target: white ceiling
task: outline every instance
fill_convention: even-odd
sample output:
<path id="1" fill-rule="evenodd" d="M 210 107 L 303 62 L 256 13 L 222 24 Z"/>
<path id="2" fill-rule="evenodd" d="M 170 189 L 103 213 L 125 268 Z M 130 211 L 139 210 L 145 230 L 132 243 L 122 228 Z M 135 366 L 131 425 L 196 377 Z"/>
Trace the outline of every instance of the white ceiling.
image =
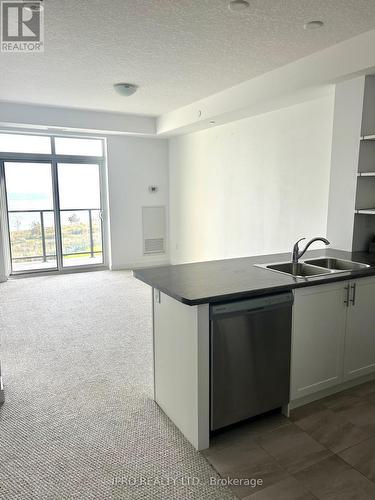
<path id="1" fill-rule="evenodd" d="M 157 115 L 172 110 L 281 66 L 375 27 L 375 0 L 250 0 L 250 8 L 240 13 L 232 13 L 227 9 L 228 0 L 45 0 L 45 52 L 41 54 L 12 54 L 0 53 L 0 100 L 35 103 L 152 115 Z M 128 98 L 123 98 L 113 91 L 112 84 L 120 81 L 128 81 L 140 85 L 139 92 Z M 303 23 L 320 18 L 326 23 L 323 29 L 312 31 L 303 31 Z"/>

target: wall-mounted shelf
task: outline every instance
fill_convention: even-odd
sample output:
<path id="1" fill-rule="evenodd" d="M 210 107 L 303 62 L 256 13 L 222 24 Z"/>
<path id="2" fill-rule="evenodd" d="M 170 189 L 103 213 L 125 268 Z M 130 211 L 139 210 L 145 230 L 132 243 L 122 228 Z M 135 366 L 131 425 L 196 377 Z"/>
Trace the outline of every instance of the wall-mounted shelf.
<path id="1" fill-rule="evenodd" d="M 361 136 L 361 141 L 375 141 L 375 135 L 364 135 L 366 136 Z"/>
<path id="2" fill-rule="evenodd" d="M 356 209 L 356 213 L 359 214 L 375 215 L 375 208 L 370 208 L 366 209 Z"/>
<path id="3" fill-rule="evenodd" d="M 375 171 L 373 172 L 358 172 L 357 176 L 360 177 L 375 177 Z"/>

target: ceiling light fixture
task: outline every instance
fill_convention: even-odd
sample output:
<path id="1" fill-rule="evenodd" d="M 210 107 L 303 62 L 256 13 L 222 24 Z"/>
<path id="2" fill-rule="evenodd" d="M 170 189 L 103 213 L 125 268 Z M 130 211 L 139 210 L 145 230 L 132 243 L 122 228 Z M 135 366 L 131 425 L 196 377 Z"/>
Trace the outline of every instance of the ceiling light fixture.
<path id="1" fill-rule="evenodd" d="M 232 0 L 228 5 L 228 9 L 233 12 L 237 12 L 242 11 L 249 7 L 249 2 L 245 0 Z"/>
<path id="2" fill-rule="evenodd" d="M 24 9 L 33 12 L 39 12 L 43 11 L 44 8 L 41 2 L 44 0 L 38 0 L 27 4 Z"/>
<path id="3" fill-rule="evenodd" d="M 315 20 L 307 23 L 303 26 L 305 30 L 311 30 L 318 29 L 324 26 L 324 22 L 319 20 Z"/>
<path id="4" fill-rule="evenodd" d="M 208 123 L 211 125 L 213 125 L 217 123 L 213 120 L 212 120 Z"/>
<path id="5" fill-rule="evenodd" d="M 127 83 L 116 83 L 118 84 L 114 84 L 114 88 L 118 94 L 122 95 L 127 97 L 130 96 L 136 92 L 138 88 L 138 86 L 133 84 Z"/>

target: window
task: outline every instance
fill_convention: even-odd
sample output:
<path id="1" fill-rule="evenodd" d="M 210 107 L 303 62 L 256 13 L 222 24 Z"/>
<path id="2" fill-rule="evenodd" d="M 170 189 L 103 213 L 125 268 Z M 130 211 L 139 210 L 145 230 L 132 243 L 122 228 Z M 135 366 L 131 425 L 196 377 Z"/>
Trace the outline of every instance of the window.
<path id="1" fill-rule="evenodd" d="M 3 178 L 4 192 L 7 203 L 7 216 L 12 272 L 15 273 L 98 265 L 104 264 L 103 242 L 102 197 L 101 172 L 105 165 L 103 155 L 104 147 L 101 139 L 25 135 L 0 133 L 0 174 Z"/>
<path id="2" fill-rule="evenodd" d="M 31 135 L 12 134 L 0 133 L 0 152 L 24 153 L 37 154 L 51 154 L 51 142 L 50 137 L 45 136 Z"/>
<path id="3" fill-rule="evenodd" d="M 103 156 L 103 140 L 92 139 L 70 138 L 56 137 L 55 142 L 56 154 L 67 155 L 90 156 Z"/>
<path id="4" fill-rule="evenodd" d="M 5 169 L 7 193 L 8 210 L 13 211 L 38 209 L 37 210 L 53 209 L 53 196 L 51 174 L 51 164 L 47 163 L 5 162 Z"/>

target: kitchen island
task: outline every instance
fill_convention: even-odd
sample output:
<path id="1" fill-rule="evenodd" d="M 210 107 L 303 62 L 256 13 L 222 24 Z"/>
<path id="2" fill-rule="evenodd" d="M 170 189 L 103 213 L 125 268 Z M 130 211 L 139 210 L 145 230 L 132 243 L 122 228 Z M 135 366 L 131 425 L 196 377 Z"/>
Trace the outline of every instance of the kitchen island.
<path id="1" fill-rule="evenodd" d="M 292 291 L 314 286 L 320 291 L 322 285 L 334 287 L 331 296 L 335 300 L 341 297 L 354 280 L 375 276 L 375 256 L 364 253 L 350 253 L 330 249 L 309 251 L 303 259 L 325 256 L 369 264 L 368 268 L 311 277 L 303 279 L 256 267 L 257 264 L 290 261 L 290 254 L 279 254 L 140 269 L 134 271 L 134 276 L 152 287 L 153 295 L 154 386 L 154 399 L 197 450 L 202 450 L 209 447 L 210 431 L 210 308 L 215 304 Z M 349 381 L 350 376 L 326 376 L 327 367 L 322 366 L 322 382 L 316 380 L 316 373 L 312 374 L 313 382 L 309 383 L 305 372 L 300 376 L 306 380 L 299 394 L 298 382 L 294 382 L 297 397 L 313 394 L 310 386 L 322 390 Z M 332 328 L 332 339 L 337 342 L 337 358 L 342 355 L 343 334 L 336 335 L 337 323 Z M 375 363 L 363 371 L 364 376 L 371 376 L 375 369 Z M 301 405 L 306 400 L 300 398 Z"/>

